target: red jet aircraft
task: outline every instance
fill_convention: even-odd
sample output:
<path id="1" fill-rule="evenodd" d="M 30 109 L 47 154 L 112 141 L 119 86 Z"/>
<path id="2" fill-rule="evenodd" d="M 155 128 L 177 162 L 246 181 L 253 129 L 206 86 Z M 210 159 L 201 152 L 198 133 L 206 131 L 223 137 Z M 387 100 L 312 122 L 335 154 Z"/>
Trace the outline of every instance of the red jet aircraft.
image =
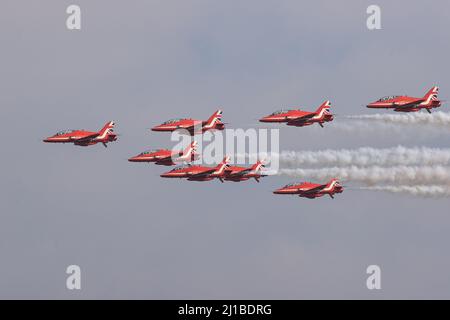
<path id="1" fill-rule="evenodd" d="M 226 156 L 221 163 L 214 167 L 208 167 L 197 165 L 188 164 L 176 167 L 170 171 L 160 175 L 161 177 L 168 178 L 186 178 L 190 181 L 209 181 L 217 178 L 223 181 L 224 172 L 227 166 L 228 166 L 229 158 L 230 157 Z"/>
<path id="2" fill-rule="evenodd" d="M 192 119 L 175 119 L 169 120 L 165 122 L 160 125 L 156 126 L 151 129 L 153 131 L 168 131 L 170 132 L 181 129 L 187 130 L 191 135 L 204 133 L 209 130 L 222 130 L 225 128 L 225 124 L 221 121 L 222 115 L 222 110 L 217 110 L 208 120 L 204 121 Z"/>
<path id="3" fill-rule="evenodd" d="M 117 135 L 113 133 L 113 129 L 115 124 L 113 121 L 109 121 L 99 132 L 93 132 L 82 130 L 68 130 L 59 132 L 54 135 L 43 140 L 44 142 L 51 143 L 73 143 L 79 146 L 85 146 L 94 145 L 98 143 L 102 143 L 106 148 L 108 142 L 117 141 Z"/>
<path id="4" fill-rule="evenodd" d="M 328 122 L 333 120 L 333 116 L 330 112 L 330 108 L 331 106 L 330 101 L 326 100 L 315 112 L 310 112 L 299 110 L 301 109 L 281 110 L 277 111 L 268 116 L 264 117 L 259 120 L 261 122 L 265 122 L 269 123 L 274 122 L 278 123 L 283 122 L 290 126 L 296 126 L 301 127 L 311 125 L 317 122 L 322 128 L 324 123 L 324 122 Z"/>
<path id="5" fill-rule="evenodd" d="M 228 166 L 225 170 L 223 180 L 236 182 L 245 181 L 254 178 L 258 182 L 261 177 L 268 176 L 261 172 L 264 165 L 262 161 L 257 161 L 255 164 L 248 168 L 236 166 Z"/>
<path id="6" fill-rule="evenodd" d="M 438 87 L 434 86 L 421 98 L 405 96 L 390 96 L 384 97 L 378 100 L 367 105 L 367 108 L 384 109 L 393 109 L 398 112 L 415 112 L 424 109 L 430 113 L 432 108 L 436 108 L 441 106 L 441 102 L 438 98 Z"/>
<path id="7" fill-rule="evenodd" d="M 182 163 L 184 162 L 188 163 L 197 160 L 200 156 L 196 153 L 197 141 L 193 141 L 190 145 L 183 150 L 178 151 L 174 151 L 166 149 L 152 150 L 143 152 L 138 155 L 128 159 L 131 162 L 153 162 L 158 165 L 162 165 L 169 166 Z"/>
<path id="8" fill-rule="evenodd" d="M 300 183 L 292 183 L 274 191 L 273 194 L 296 194 L 301 197 L 305 197 L 311 199 L 321 197 L 327 194 L 332 198 L 334 198 L 334 194 L 338 193 L 342 193 L 344 189 L 340 184 L 337 179 L 333 179 L 326 184 L 316 184 L 308 182 Z"/>

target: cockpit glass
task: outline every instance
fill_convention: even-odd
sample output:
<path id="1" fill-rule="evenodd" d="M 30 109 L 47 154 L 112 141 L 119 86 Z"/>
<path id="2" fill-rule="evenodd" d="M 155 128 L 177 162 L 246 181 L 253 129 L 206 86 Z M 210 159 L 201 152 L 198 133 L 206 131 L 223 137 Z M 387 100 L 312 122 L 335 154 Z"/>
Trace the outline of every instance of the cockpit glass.
<path id="1" fill-rule="evenodd" d="M 295 182 L 293 182 L 288 184 L 284 187 L 286 188 L 291 187 L 299 184 Z"/>
<path id="2" fill-rule="evenodd" d="M 397 97 L 399 97 L 399 95 L 394 95 L 390 96 L 387 96 L 383 97 L 378 100 L 380 102 L 389 100 L 393 99 Z"/>
<path id="3" fill-rule="evenodd" d="M 189 164 L 184 164 L 186 165 L 180 165 L 175 167 L 170 171 L 176 171 L 192 166 Z"/>
<path id="4" fill-rule="evenodd" d="M 141 153 L 141 155 L 145 155 L 157 152 L 161 150 L 162 149 L 149 149 L 151 150 L 147 150 Z"/>
<path id="5" fill-rule="evenodd" d="M 61 131 L 60 130 L 57 134 L 56 132 L 56 136 L 58 136 L 66 134 L 72 132 L 76 131 L 74 130 L 65 130 Z"/>
<path id="6" fill-rule="evenodd" d="M 280 109 L 282 110 L 278 110 L 272 113 L 271 115 L 276 115 L 286 113 L 291 110 Z"/>
<path id="7" fill-rule="evenodd" d="M 171 119 L 166 121 L 162 124 L 164 125 L 167 124 L 171 124 L 182 120 L 184 119 Z"/>

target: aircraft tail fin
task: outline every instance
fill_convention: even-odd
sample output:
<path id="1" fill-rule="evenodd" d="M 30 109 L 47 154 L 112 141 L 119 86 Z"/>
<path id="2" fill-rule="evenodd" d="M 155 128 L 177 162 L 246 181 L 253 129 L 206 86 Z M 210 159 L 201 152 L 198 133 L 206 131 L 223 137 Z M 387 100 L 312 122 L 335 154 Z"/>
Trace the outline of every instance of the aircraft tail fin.
<path id="1" fill-rule="evenodd" d="M 338 180 L 339 179 L 334 178 L 330 180 L 327 184 L 325 188 L 325 190 L 329 191 L 336 187 L 336 186 L 340 186 L 340 184 Z"/>
<path id="2" fill-rule="evenodd" d="M 319 114 L 323 112 L 328 113 L 330 113 L 331 104 L 329 100 L 325 100 L 317 110 L 316 113 Z"/>
<path id="3" fill-rule="evenodd" d="M 439 88 L 438 86 L 434 86 L 424 95 L 425 103 L 427 104 L 433 100 L 438 100 L 438 94 Z"/>
<path id="4" fill-rule="evenodd" d="M 222 162 L 217 165 L 216 173 L 220 174 L 224 171 L 227 166 L 228 168 L 228 163 L 230 162 L 230 158 L 229 156 L 225 156 L 222 161 Z"/>
<path id="5" fill-rule="evenodd" d="M 218 110 L 213 114 L 212 114 L 210 118 L 206 121 L 206 123 L 205 127 L 208 128 L 213 127 L 216 123 L 221 122 L 222 114 L 222 110 Z"/>
<path id="6" fill-rule="evenodd" d="M 259 160 L 254 164 L 252 165 L 251 169 L 253 172 L 257 172 L 261 170 L 264 166 L 264 160 Z"/>
<path id="7" fill-rule="evenodd" d="M 187 160 L 187 161 L 191 161 L 195 152 L 197 149 L 198 143 L 197 141 L 193 141 L 189 146 L 184 149 L 182 153 L 181 158 Z"/>
<path id="8" fill-rule="evenodd" d="M 108 134 L 112 133 L 113 129 L 115 125 L 115 122 L 113 121 L 108 121 L 104 126 L 99 132 L 99 138 L 105 138 Z"/>

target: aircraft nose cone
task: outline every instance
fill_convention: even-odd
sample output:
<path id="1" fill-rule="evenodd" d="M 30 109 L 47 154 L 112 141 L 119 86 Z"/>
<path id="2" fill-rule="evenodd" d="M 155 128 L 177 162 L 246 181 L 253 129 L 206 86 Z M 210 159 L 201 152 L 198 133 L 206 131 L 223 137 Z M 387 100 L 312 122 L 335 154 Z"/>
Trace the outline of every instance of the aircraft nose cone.
<path id="1" fill-rule="evenodd" d="M 283 189 L 282 188 L 280 189 L 278 189 L 272 192 L 275 194 L 282 194 L 283 192 L 282 193 Z"/>
<path id="2" fill-rule="evenodd" d="M 44 142 L 46 143 L 51 142 L 51 137 L 43 139 L 43 143 Z"/>
<path id="3" fill-rule="evenodd" d="M 270 122 L 270 121 L 269 117 L 264 117 L 259 120 L 261 122 Z"/>
<path id="4" fill-rule="evenodd" d="M 138 161 L 138 157 L 136 156 L 134 157 L 132 157 L 127 160 L 130 162 L 137 162 Z"/>
<path id="5" fill-rule="evenodd" d="M 151 128 L 151 131 L 163 131 L 163 127 L 160 125 L 156 126 L 155 126 Z"/>
<path id="6" fill-rule="evenodd" d="M 170 173 L 164 173 L 159 176 L 163 178 L 167 178 L 171 177 Z"/>

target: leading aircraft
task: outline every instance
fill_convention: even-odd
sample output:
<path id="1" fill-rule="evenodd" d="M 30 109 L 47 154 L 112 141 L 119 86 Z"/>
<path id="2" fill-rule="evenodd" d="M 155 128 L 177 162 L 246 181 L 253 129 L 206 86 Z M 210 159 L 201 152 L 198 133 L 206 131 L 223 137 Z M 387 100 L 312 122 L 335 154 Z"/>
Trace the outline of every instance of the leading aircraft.
<path id="1" fill-rule="evenodd" d="M 113 131 L 115 123 L 113 121 L 109 121 L 100 131 L 96 132 L 87 131 L 83 130 L 71 130 L 61 131 L 43 140 L 43 142 L 50 143 L 72 143 L 79 146 L 87 146 L 94 145 L 98 143 L 102 143 L 107 148 L 107 143 L 112 142 L 117 140 L 117 135 Z"/>
<path id="2" fill-rule="evenodd" d="M 153 131 L 166 131 L 170 132 L 183 129 L 188 131 L 190 135 L 199 134 L 203 133 L 209 130 L 224 130 L 225 124 L 221 121 L 222 115 L 222 110 L 217 110 L 208 120 L 204 121 L 187 118 L 185 119 L 173 119 L 166 121 L 160 125 L 156 126 L 151 129 Z"/>
<path id="3" fill-rule="evenodd" d="M 274 122 L 279 123 L 285 123 L 290 126 L 294 126 L 301 127 L 311 125 L 317 123 L 322 127 L 325 122 L 333 121 L 333 116 L 330 112 L 330 108 L 331 106 L 330 101 L 327 100 L 314 112 L 303 111 L 299 109 L 281 110 L 275 112 L 268 116 L 264 117 L 259 120 L 261 122 L 270 123 Z"/>
<path id="4" fill-rule="evenodd" d="M 338 193 L 342 193 L 344 189 L 341 185 L 337 179 L 331 179 L 328 183 L 324 184 L 319 184 L 308 182 L 296 183 L 292 183 L 274 191 L 273 194 L 286 194 L 297 195 L 301 197 L 305 197 L 311 199 L 317 198 L 322 196 L 327 195 L 334 199 L 334 194 Z"/>
<path id="5" fill-rule="evenodd" d="M 262 174 L 262 170 L 264 167 L 263 161 L 257 161 L 255 164 L 248 168 L 244 167 L 236 166 L 229 166 L 224 170 L 223 180 L 237 182 L 244 181 L 248 180 L 252 178 L 259 182 L 261 177 L 267 176 L 267 174 Z"/>
<path id="6" fill-rule="evenodd" d="M 128 161 L 133 162 L 153 162 L 158 165 L 172 166 L 172 165 L 184 163 L 188 163 L 199 159 L 199 154 L 195 153 L 198 142 L 193 140 L 190 145 L 183 150 L 176 151 L 165 149 L 151 150 L 143 152 L 136 156 L 130 158 Z"/>
<path id="7" fill-rule="evenodd" d="M 178 166 L 173 169 L 172 170 L 162 174 L 160 176 L 164 178 L 185 178 L 190 181 L 209 181 L 217 178 L 223 182 L 224 172 L 228 165 L 230 159 L 227 155 L 216 167 L 205 167 L 205 166 L 189 164 Z"/>
<path id="8" fill-rule="evenodd" d="M 419 111 L 423 109 L 430 113 L 433 108 L 437 108 L 441 106 L 441 102 L 438 98 L 438 93 L 439 89 L 437 86 L 433 86 L 423 97 L 413 97 L 402 95 L 387 96 L 380 99 L 367 105 L 367 108 L 382 109 L 392 109 L 398 112 L 415 112 Z"/>

